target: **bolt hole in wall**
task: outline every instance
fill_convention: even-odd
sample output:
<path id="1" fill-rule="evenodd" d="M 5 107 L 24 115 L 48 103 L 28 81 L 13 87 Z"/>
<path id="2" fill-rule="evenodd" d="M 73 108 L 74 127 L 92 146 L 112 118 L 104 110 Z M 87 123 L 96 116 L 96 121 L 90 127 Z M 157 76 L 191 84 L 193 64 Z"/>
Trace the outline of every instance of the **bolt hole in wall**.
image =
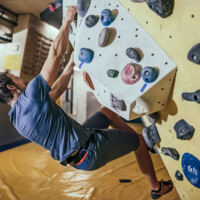
<path id="1" fill-rule="evenodd" d="M 193 14 L 191 14 L 191 18 L 194 18 L 196 16 Z"/>

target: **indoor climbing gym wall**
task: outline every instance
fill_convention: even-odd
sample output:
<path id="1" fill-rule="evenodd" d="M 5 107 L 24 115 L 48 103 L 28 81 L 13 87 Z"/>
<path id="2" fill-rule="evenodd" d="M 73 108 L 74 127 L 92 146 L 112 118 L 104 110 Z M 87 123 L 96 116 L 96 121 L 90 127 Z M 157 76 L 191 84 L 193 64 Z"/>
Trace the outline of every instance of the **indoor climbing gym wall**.
<path id="1" fill-rule="evenodd" d="M 194 0 L 119 0 L 121 1 L 113 0 L 80 0 L 76 1 L 72 0 L 63 2 L 64 13 L 69 5 L 77 5 L 78 11 L 78 16 L 76 20 L 76 25 L 71 26 L 70 39 L 75 49 L 75 59 L 76 67 L 83 75 L 85 82 L 91 89 L 100 103 L 109 108 L 124 118 L 128 120 L 134 119 L 142 116 L 145 126 L 143 133 L 144 138 L 148 146 L 155 149 L 161 156 L 178 192 L 181 199 L 196 200 L 200 198 L 200 155 L 199 151 L 200 137 L 199 133 L 200 93 L 200 86 L 199 82 L 200 72 L 200 38 L 199 33 L 200 25 L 200 0 Z"/>

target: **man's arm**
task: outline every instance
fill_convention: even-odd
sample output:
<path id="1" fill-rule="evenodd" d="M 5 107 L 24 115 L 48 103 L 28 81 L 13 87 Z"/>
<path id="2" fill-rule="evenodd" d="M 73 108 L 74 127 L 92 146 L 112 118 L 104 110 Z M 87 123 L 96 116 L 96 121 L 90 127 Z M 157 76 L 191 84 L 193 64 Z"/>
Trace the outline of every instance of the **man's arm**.
<path id="1" fill-rule="evenodd" d="M 67 10 L 65 21 L 61 27 L 58 35 L 54 41 L 50 49 L 49 54 L 47 58 L 41 71 L 41 75 L 42 75 L 49 86 L 51 87 L 54 82 L 56 79 L 60 63 L 61 60 L 67 49 L 68 44 L 69 40 L 69 35 L 70 25 L 71 23 L 74 19 L 74 17 L 77 11 L 75 6 L 70 6 Z"/>
<path id="2" fill-rule="evenodd" d="M 73 73 L 74 61 L 73 59 L 74 53 L 72 52 L 70 59 L 67 65 L 63 71 L 63 72 L 60 76 L 54 83 L 52 86 L 52 90 L 49 93 L 50 96 L 53 101 L 56 101 L 63 93 L 67 88 L 72 74 Z"/>

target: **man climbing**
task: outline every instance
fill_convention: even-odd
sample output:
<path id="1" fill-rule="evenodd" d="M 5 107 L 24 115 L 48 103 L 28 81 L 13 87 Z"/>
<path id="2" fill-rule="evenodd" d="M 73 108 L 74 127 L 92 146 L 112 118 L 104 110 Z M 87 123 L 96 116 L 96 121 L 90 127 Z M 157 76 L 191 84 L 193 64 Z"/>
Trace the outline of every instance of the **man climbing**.
<path id="1" fill-rule="evenodd" d="M 67 50 L 70 25 L 73 20 L 76 13 L 76 7 L 70 6 L 67 11 L 65 20 L 58 35 L 50 48 L 49 54 L 39 75 L 28 84 L 21 79 L 7 72 L 0 73 L 0 101 L 3 103 L 8 103 L 11 107 L 9 114 L 11 122 L 13 123 L 19 133 L 26 138 L 49 150 L 51 155 L 55 160 L 59 160 L 61 164 L 66 165 L 68 164 L 77 169 L 90 171 L 100 168 L 108 162 L 120 157 L 132 151 L 135 151 L 138 163 L 143 173 L 150 183 L 152 191 L 151 192 L 152 198 L 156 199 L 172 190 L 173 186 L 171 181 L 158 181 L 156 177 L 151 158 L 148 152 L 148 149 L 143 139 L 142 135 L 139 135 L 114 113 L 110 110 L 104 107 L 102 108 L 84 123 L 81 125 L 68 116 L 55 102 L 62 93 L 66 90 L 73 71 L 74 64 L 73 57 L 73 52 L 66 67 L 60 77 L 56 80 L 60 61 Z M 116 129 L 107 129 L 110 124 Z"/>

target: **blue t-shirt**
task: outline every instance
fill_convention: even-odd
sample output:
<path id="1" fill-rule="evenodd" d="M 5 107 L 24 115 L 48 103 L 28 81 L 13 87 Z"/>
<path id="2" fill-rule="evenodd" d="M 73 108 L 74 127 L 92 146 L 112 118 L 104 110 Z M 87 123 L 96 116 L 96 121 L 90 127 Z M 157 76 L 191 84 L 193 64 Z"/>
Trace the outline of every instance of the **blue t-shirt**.
<path id="1" fill-rule="evenodd" d="M 25 91 L 20 95 L 18 99 L 13 106 L 9 113 L 10 119 L 19 133 L 26 138 L 40 145 L 49 150 L 51 155 L 54 159 L 58 160 L 62 163 L 71 154 L 83 146 L 90 136 L 93 130 L 89 129 L 86 129 L 67 115 L 64 112 L 61 108 L 50 99 L 49 92 L 51 89 L 41 75 L 39 75 L 30 82 L 27 87 Z"/>

